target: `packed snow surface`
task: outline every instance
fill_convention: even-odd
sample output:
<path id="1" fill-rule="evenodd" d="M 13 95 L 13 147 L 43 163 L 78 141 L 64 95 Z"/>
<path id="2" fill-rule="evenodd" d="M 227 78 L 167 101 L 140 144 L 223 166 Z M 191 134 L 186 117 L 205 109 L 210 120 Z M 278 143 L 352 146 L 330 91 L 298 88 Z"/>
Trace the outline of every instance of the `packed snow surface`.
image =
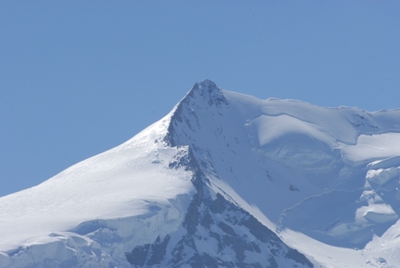
<path id="1" fill-rule="evenodd" d="M 138 245 L 147 244 L 174 232 L 180 232 L 189 203 L 196 191 L 193 185 L 193 174 L 185 160 L 185 154 L 193 157 L 205 176 L 212 195 L 222 195 L 228 201 L 249 213 L 265 226 L 272 230 L 289 246 L 303 253 L 318 267 L 400 267 L 399 187 L 400 171 L 400 110 L 369 112 L 350 107 L 326 108 L 298 101 L 273 99 L 263 100 L 217 88 L 213 82 L 207 80 L 197 84 L 174 108 L 168 115 L 120 146 L 76 164 L 38 186 L 0 198 L 0 266 L 18 267 L 18 263 L 27 264 L 31 256 L 43 255 L 43 259 L 62 254 L 58 257 L 68 260 L 68 254 L 55 249 L 60 242 L 72 248 L 88 246 L 93 254 L 107 246 L 89 235 L 96 226 L 96 237 L 118 231 L 121 248 L 102 250 L 111 256 L 97 254 L 106 261 L 109 257 L 122 262 L 124 253 Z M 201 251 L 213 253 L 216 246 L 199 240 L 196 245 Z M 202 237 L 208 234 L 200 228 L 198 232 Z M 38 253 L 27 250 L 32 245 Z M 248 260 L 254 255 L 247 253 Z"/>

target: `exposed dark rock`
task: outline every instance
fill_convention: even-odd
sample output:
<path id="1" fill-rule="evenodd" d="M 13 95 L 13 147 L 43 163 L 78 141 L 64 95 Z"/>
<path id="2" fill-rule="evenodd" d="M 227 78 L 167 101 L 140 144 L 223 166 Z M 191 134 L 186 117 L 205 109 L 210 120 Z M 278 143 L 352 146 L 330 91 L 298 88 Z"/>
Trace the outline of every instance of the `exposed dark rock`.
<path id="1" fill-rule="evenodd" d="M 138 266 L 140 267 L 144 266 L 145 263 L 148 255 L 149 247 L 150 249 L 150 244 L 145 244 L 147 245 L 139 246 L 135 247 L 131 252 L 125 254 L 128 261 L 130 263 L 134 266 Z"/>
<path id="2" fill-rule="evenodd" d="M 220 193 L 212 193 L 207 179 L 194 156 L 189 148 L 186 155 L 181 155 L 182 159 L 176 159 L 175 163 L 185 163 L 193 173 L 192 182 L 196 190 L 189 205 L 180 230 L 163 238 L 158 237 L 152 244 L 138 246 L 126 255 L 127 260 L 135 267 L 157 267 L 161 266 L 170 267 L 278 267 L 278 261 L 287 263 L 287 267 L 313 267 L 312 263 L 302 254 L 286 246 L 275 233 L 270 230 L 249 213 L 235 204 L 229 201 Z"/>
<path id="3" fill-rule="evenodd" d="M 285 257 L 293 260 L 303 265 L 304 266 L 311 267 L 313 266 L 311 262 L 307 259 L 305 258 L 303 254 L 299 253 L 297 250 L 289 248 L 287 254 L 286 252 Z"/>

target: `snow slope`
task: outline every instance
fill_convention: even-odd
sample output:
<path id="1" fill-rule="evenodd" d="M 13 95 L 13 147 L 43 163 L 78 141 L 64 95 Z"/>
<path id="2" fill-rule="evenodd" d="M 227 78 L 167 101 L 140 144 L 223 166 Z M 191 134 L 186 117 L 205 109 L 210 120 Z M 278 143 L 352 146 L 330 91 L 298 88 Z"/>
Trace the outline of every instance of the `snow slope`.
<path id="1" fill-rule="evenodd" d="M 52 248 L 67 244 L 68 248 L 76 244 L 90 245 L 93 241 L 80 235 L 88 233 L 98 225 L 114 230 L 118 230 L 119 236 L 129 239 L 116 255 L 117 260 L 124 257 L 124 252 L 138 244 L 152 242 L 160 234 L 166 234 L 177 229 L 187 208 L 187 203 L 194 190 L 191 180 L 191 174 L 182 169 L 170 169 L 167 164 L 186 149 L 182 148 L 165 148 L 156 139 L 165 135 L 165 125 L 168 119 L 163 119 L 120 146 L 76 164 L 41 184 L 35 187 L 0 198 L 0 251 L 4 252 L 0 260 L 0 267 L 11 263 L 18 267 L 23 266 L 23 258 L 30 259 L 36 254 L 26 250 L 35 245 L 41 245 L 42 249 L 35 249 L 47 257 L 55 254 Z M 135 216 L 149 218 L 148 222 L 140 221 Z M 58 257 L 68 259 L 68 255 Z M 127 228 L 135 224 L 135 228 Z M 164 215 L 158 215 L 161 210 Z"/>
<path id="2" fill-rule="evenodd" d="M 91 267 L 172 266 L 176 267 L 253 266 L 260 264 L 275 267 L 309 266 L 322 267 L 400 267 L 399 215 L 400 143 L 400 110 L 369 112 L 349 107 L 325 108 L 294 100 L 261 99 L 220 89 L 212 81 L 207 80 L 196 84 L 168 115 L 120 146 L 76 164 L 38 186 L 0 198 L 0 267 L 30 266 L 35 267 Z"/>

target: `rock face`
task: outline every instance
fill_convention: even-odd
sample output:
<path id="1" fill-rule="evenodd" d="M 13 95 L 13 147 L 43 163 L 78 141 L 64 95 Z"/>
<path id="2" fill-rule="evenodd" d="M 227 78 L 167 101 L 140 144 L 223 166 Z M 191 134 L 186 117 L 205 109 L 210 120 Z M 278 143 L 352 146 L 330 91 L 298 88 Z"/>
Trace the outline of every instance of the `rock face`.
<path id="1" fill-rule="evenodd" d="M 192 154 L 189 160 L 179 161 L 193 172 L 193 182 L 196 192 L 193 196 L 182 224 L 177 232 L 169 234 L 162 238 L 158 237 L 153 243 L 137 246 L 131 251 L 126 253 L 127 260 L 135 267 L 150 267 L 154 266 L 167 267 L 313 267 L 312 263 L 302 254 L 284 244 L 279 237 L 250 214 L 236 204 L 228 201 L 219 193 L 213 193 L 209 187 L 209 183 Z"/>

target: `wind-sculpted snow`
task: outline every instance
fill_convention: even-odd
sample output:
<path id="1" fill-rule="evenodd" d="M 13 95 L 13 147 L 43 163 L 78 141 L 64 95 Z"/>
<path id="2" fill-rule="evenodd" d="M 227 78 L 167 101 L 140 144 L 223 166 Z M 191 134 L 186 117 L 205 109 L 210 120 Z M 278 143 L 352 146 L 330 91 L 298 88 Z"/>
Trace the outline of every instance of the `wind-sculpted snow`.
<path id="1" fill-rule="evenodd" d="M 341 150 L 345 158 L 351 161 L 358 162 L 365 161 L 369 162 L 374 159 L 384 159 L 394 157 L 399 155 L 400 149 L 400 133 L 384 133 L 380 134 L 362 134 L 358 136 L 357 144 L 353 145 L 340 145 Z"/>
<path id="2" fill-rule="evenodd" d="M 188 145 L 193 148 L 194 154 L 210 175 L 220 180 L 226 181 L 235 192 L 248 203 L 253 204 L 276 225 L 276 231 L 279 235 L 289 228 L 303 233 L 326 244 L 343 247 L 362 249 L 377 235 L 382 235 L 398 218 L 398 183 L 397 166 L 389 166 L 384 170 L 372 172 L 367 164 L 400 156 L 400 110 L 386 111 L 370 113 L 354 108 L 345 107 L 335 108 L 324 108 L 297 101 L 272 99 L 262 100 L 219 89 L 214 85 L 207 84 L 194 88 L 178 106 L 171 122 L 170 139 L 177 145 Z M 219 98 L 226 100 L 220 105 L 211 105 L 200 97 L 203 91 L 209 91 L 212 87 Z M 374 202 L 367 198 L 364 191 L 374 191 Z M 343 258 L 337 267 L 342 267 L 349 259 Z M 387 179 L 392 183 L 382 188 Z M 339 258 L 331 249 L 332 256 Z"/>
<path id="3" fill-rule="evenodd" d="M 38 186 L 0 198 L 0 267 L 305 267 L 400 267 L 400 204 L 400 110 L 369 112 L 349 107 L 325 108 L 294 100 L 260 99 L 220 89 L 212 82 L 208 80 L 196 84 L 168 115 L 120 146 L 76 164 Z"/>

